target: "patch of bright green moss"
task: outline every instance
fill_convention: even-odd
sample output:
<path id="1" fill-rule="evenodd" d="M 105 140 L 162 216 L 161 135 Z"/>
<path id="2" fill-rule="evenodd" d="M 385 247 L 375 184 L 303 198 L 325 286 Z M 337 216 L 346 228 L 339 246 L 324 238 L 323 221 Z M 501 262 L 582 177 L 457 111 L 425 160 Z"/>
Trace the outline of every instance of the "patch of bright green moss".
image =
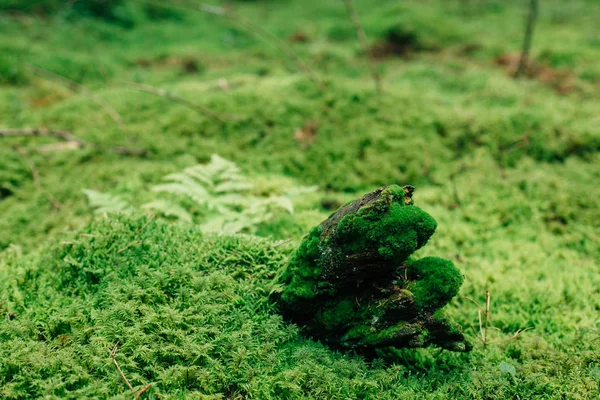
<path id="1" fill-rule="evenodd" d="M 460 272 L 451 261 L 436 257 L 426 257 L 416 260 L 411 260 L 408 264 L 408 276 L 416 280 L 409 290 L 414 294 L 416 303 L 421 309 L 428 310 L 434 310 L 442 307 L 448 303 L 458 292 L 464 280 L 464 278 Z"/>

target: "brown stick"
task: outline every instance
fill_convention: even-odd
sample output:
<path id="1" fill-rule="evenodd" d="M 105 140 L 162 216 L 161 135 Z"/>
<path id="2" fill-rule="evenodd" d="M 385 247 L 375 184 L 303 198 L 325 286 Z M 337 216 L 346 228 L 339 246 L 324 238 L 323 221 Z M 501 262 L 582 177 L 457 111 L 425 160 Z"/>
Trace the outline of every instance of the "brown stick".
<path id="1" fill-rule="evenodd" d="M 135 398 L 133 399 L 137 400 L 141 397 L 143 393 L 144 393 L 150 388 L 152 384 L 150 383 L 146 385 L 135 394 Z"/>
<path id="2" fill-rule="evenodd" d="M 74 143 L 77 148 L 90 147 L 102 148 L 101 146 L 88 143 L 72 135 L 69 131 L 63 130 L 52 130 L 44 128 L 35 128 L 31 129 L 27 128 L 23 129 L 0 129 L 0 138 L 5 137 L 30 137 L 39 136 L 54 137 L 65 141 L 68 143 Z M 108 148 L 109 150 L 121 155 L 130 156 L 144 156 L 148 154 L 148 150 L 144 149 L 134 149 L 118 146 Z"/>
<path id="3" fill-rule="evenodd" d="M 479 332 L 479 336 L 475 336 L 482 342 L 484 349 L 490 344 L 495 344 L 517 339 L 519 338 L 521 334 L 528 330 L 533 329 L 533 327 L 522 328 L 517 330 L 513 335 L 507 338 L 494 340 L 488 340 L 488 329 L 500 329 L 493 327 L 489 327 L 490 301 L 490 294 L 489 290 L 486 290 L 486 303 L 485 308 L 482 308 L 475 300 L 470 297 L 466 296 L 461 297 L 472 302 L 478 309 Z M 476 333 L 474 328 L 471 326 L 474 332 Z M 482 313 L 484 317 L 482 321 Z"/>
<path id="4" fill-rule="evenodd" d="M 292 241 L 293 239 L 294 238 L 289 238 L 287 239 L 281 240 L 271 245 L 273 246 L 270 247 L 275 248 L 276 248 L 283 245 L 288 243 Z"/>
<path id="5" fill-rule="evenodd" d="M 25 160 L 28 164 L 30 168 L 32 175 L 33 181 L 35 186 L 38 191 L 44 194 L 44 195 L 52 205 L 54 209 L 61 209 L 62 205 L 53 195 L 42 187 L 40 180 L 39 172 L 34 162 L 20 146 L 16 145 L 15 144 L 15 148 Z"/>
<path id="6" fill-rule="evenodd" d="M 0 129 L 0 137 L 17 136 L 46 136 L 58 138 L 69 142 L 73 142 L 77 143 L 80 147 L 84 146 L 84 142 L 78 138 L 72 135 L 69 131 L 63 130 L 53 130 L 45 128 L 36 128 L 30 129 L 27 128 L 23 129 Z"/>
<path id="7" fill-rule="evenodd" d="M 201 105 L 192 102 L 180 96 L 166 90 L 157 88 L 147 84 L 127 83 L 126 85 L 136 90 L 156 95 L 170 100 L 186 106 L 189 108 L 201 113 L 222 123 L 226 122 L 222 118 L 207 108 Z"/>
<path id="8" fill-rule="evenodd" d="M 526 26 L 526 30 L 523 45 L 522 51 L 519 63 L 517 69 L 515 73 L 514 78 L 518 78 L 522 73 L 527 65 L 528 61 L 531 44 L 538 12 L 538 0 L 530 0 L 529 12 Z"/>
<path id="9" fill-rule="evenodd" d="M 141 244 L 143 244 L 143 241 L 138 239 L 130 243 L 126 246 L 122 248 L 117 251 L 117 254 L 119 254 L 131 247 Z M 148 219 L 141 227 L 137 229 L 134 235 L 137 236 L 142 231 L 153 221 L 155 217 L 151 215 Z"/>
<path id="10" fill-rule="evenodd" d="M 137 156 L 141 157 L 145 156 L 149 154 L 149 150 L 142 148 L 131 148 L 120 146 L 116 146 L 111 148 L 110 149 L 110 150 L 118 154 L 126 156 Z"/>
<path id="11" fill-rule="evenodd" d="M 487 336 L 489 320 L 490 302 L 490 294 L 489 290 L 486 290 L 486 298 L 485 317 L 484 338 L 484 348 L 488 343 Z"/>
<path id="12" fill-rule="evenodd" d="M 117 362 L 115 358 L 116 351 L 119 343 L 119 341 L 117 341 L 113 348 L 110 352 L 110 356 L 120 375 L 125 382 L 129 388 L 129 389 L 133 391 L 133 387 L 125 376 Z"/>
<path id="13" fill-rule="evenodd" d="M 367 38 L 364 30 L 360 22 L 357 14 L 352 4 L 352 0 L 343 0 L 350 15 L 356 31 L 359 40 L 368 59 L 368 63 L 371 74 L 375 83 L 376 89 L 378 93 L 382 92 L 381 78 L 379 74 L 369 51 Z"/>
<path id="14" fill-rule="evenodd" d="M 31 70 L 35 74 L 44 78 L 51 80 L 76 92 L 82 92 L 89 96 L 96 104 L 100 105 L 111 118 L 116 123 L 122 128 L 124 127 L 123 121 L 121 115 L 111 106 L 102 100 L 92 91 L 85 86 L 71 79 L 57 73 L 32 65 L 28 65 L 27 68 Z"/>
<path id="15" fill-rule="evenodd" d="M 463 164 L 460 169 L 449 176 L 451 182 L 453 195 L 456 206 L 459 207 L 461 206 L 461 201 L 460 199 L 458 187 L 455 179 L 456 175 L 461 173 L 465 170 L 465 166 Z"/>
<path id="16" fill-rule="evenodd" d="M 144 243 L 143 242 L 142 240 L 135 240 L 124 247 L 118 250 L 117 253 L 118 254 L 119 254 L 131 247 Z"/>

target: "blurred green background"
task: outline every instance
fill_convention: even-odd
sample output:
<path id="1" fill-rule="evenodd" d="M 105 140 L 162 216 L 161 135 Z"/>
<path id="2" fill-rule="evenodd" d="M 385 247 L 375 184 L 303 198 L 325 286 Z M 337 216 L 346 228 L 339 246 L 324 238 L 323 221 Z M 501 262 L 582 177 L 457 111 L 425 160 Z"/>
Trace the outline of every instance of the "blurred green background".
<path id="1" fill-rule="evenodd" d="M 600 388 L 600 199 L 600 23 L 600 2 L 593 0 L 540 0 L 529 61 L 521 78 L 512 78 L 520 56 L 530 2 L 523 0 L 352 1 L 368 43 L 361 43 L 344 1 L 270 0 L 211 2 L 213 9 L 195 1 L 4 1 L 0 5 L 0 200 L 0 311 L 8 317 L 0 321 L 0 398 L 132 396 L 118 376 L 104 347 L 123 342 L 122 360 L 137 389 L 154 382 L 144 396 L 179 398 L 597 398 Z M 415 185 L 415 203 L 438 220 L 438 231 L 420 254 L 451 258 L 467 279 L 460 293 L 483 303 L 486 288 L 492 293 L 492 336 L 502 341 L 521 328 L 533 327 L 519 338 L 476 349 L 469 355 L 448 354 L 435 349 L 407 350 L 402 363 L 391 365 L 331 351 L 282 323 L 263 302 L 271 278 L 262 268 L 281 268 L 304 234 L 343 203 L 377 187 L 390 183 Z M 126 265 L 134 271 L 136 256 L 107 250 L 107 242 L 94 243 L 93 234 L 111 238 L 119 250 L 131 244 L 146 212 L 154 217 L 146 240 L 159 248 L 162 236 L 173 238 L 170 247 L 147 253 L 170 261 L 155 268 L 165 276 L 146 277 L 137 294 L 159 286 L 179 257 L 205 259 L 205 270 L 182 260 L 181 288 L 233 259 L 249 268 L 237 282 L 229 281 L 232 271 L 222 274 L 223 285 L 202 284 L 214 304 L 240 305 L 219 293 L 238 290 L 241 299 L 260 292 L 238 316 L 250 325 L 232 326 L 227 337 L 193 334 L 170 325 L 169 318 L 184 318 L 186 300 L 178 310 L 154 310 L 158 319 L 134 325 L 145 335 L 140 343 L 117 316 L 124 312 L 111 296 L 128 291 L 107 271 L 101 291 L 89 295 L 85 286 L 66 287 L 58 277 L 74 259 L 100 265 Z M 189 198 L 156 192 L 170 174 L 209 163 L 214 153 L 239 167 L 240 183 L 253 185 L 248 191 L 232 191 L 234 202 L 257 205 L 253 212 L 237 204 L 222 212 Z M 265 240 L 242 238 L 216 239 L 217 255 L 211 258 L 203 235 L 193 236 L 204 252 L 197 253 L 186 232 L 224 218 L 238 223 L 235 232 L 263 236 Z M 179 340 L 195 336 L 211 347 L 201 358 L 165 358 L 150 344 L 165 327 L 178 330 L 169 353 L 200 351 Z M 477 307 L 460 296 L 447 309 L 477 343 Z M 27 127 L 70 132 L 79 142 L 50 135 L 31 137 L 15 133 Z M 120 203 L 129 215 L 89 225 L 99 208 L 113 209 Z M 377 92 L 368 63 L 381 75 L 382 92 Z M 210 205 L 232 200 L 217 192 L 210 192 Z M 250 256 L 240 255 L 229 241 L 241 240 Z M 144 208 L 148 203 L 167 199 L 171 208 Z M 264 334 L 259 344 L 242 339 L 257 332 Z M 105 320 L 90 316 L 105 309 L 113 313 Z M 70 302 L 89 308 L 84 319 Z M 239 352 L 250 354 L 248 363 L 235 360 Z M 85 189 L 101 194 L 95 200 L 84 194 Z M 72 381 L 72 368 L 84 379 Z M 291 240 L 272 250 L 272 242 Z M 116 330 L 97 329 L 110 322 Z M 150 322 L 159 328 L 144 330 Z"/>

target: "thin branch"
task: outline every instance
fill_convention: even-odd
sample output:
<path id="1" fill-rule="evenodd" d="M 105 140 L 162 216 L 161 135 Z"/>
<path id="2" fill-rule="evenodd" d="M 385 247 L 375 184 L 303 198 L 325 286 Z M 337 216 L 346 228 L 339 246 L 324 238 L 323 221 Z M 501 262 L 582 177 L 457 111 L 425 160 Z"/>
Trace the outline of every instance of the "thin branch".
<path id="1" fill-rule="evenodd" d="M 144 393 L 150 388 L 152 384 L 150 383 L 149 383 L 139 390 L 135 395 L 135 396 L 134 400 L 138 400 L 142 395 Z"/>
<path id="2" fill-rule="evenodd" d="M 487 344 L 488 344 L 487 337 L 488 327 L 489 321 L 490 301 L 490 294 L 489 290 L 486 289 L 486 303 L 485 314 L 485 318 L 484 339 L 484 349 Z"/>
<path id="3" fill-rule="evenodd" d="M 111 147 L 110 150 L 118 154 L 126 156 L 142 157 L 146 156 L 150 153 L 147 149 L 141 148 L 130 148 L 122 146 L 114 146 L 116 147 Z"/>
<path id="4" fill-rule="evenodd" d="M 143 244 L 143 240 L 138 239 L 130 243 L 117 251 L 117 255 L 123 252 L 129 248 L 140 244 Z M 142 231 L 153 221 L 155 217 L 151 215 L 148 219 L 140 228 L 138 228 L 134 234 L 134 236 L 137 236 Z"/>
<path id="5" fill-rule="evenodd" d="M 79 148 L 88 147 L 102 149 L 107 149 L 121 155 L 130 156 L 144 156 L 148 154 L 148 149 L 132 149 L 127 147 L 119 146 L 104 148 L 98 145 L 86 142 L 72 135 L 69 131 L 63 130 L 52 130 L 44 128 L 22 129 L 4 129 L 0 128 L 0 138 L 5 137 L 30 137 L 39 136 L 54 137 L 63 140 L 67 143 L 72 143 L 74 148 Z"/>
<path id="6" fill-rule="evenodd" d="M 297 65 L 298 69 L 305 73 L 323 94 L 325 89 L 323 84 L 313 72 L 291 48 L 282 40 L 272 33 L 268 31 L 260 25 L 237 13 L 230 9 L 202 3 L 196 4 L 186 4 L 179 1 L 169 2 L 172 5 L 203 12 L 209 14 L 227 18 L 241 25 L 270 42 L 276 47 Z M 149 0 L 149 2 L 164 6 L 166 4 Z"/>
<path id="7" fill-rule="evenodd" d="M 517 339 L 523 333 L 528 330 L 530 330 L 534 328 L 532 327 L 528 327 L 526 328 L 517 330 L 513 336 L 503 339 L 488 341 L 487 344 L 495 344 L 509 341 Z"/>
<path id="8" fill-rule="evenodd" d="M 117 253 L 118 254 L 122 253 L 123 252 L 129 248 L 132 247 L 136 245 L 142 244 L 144 242 L 141 240 L 135 240 L 124 247 L 118 250 Z"/>
<path id="9" fill-rule="evenodd" d="M 97 104 L 102 107 L 111 118 L 116 123 L 122 128 L 124 127 L 123 121 L 121 116 L 113 107 L 106 103 L 101 99 L 92 91 L 85 86 L 71 79 L 57 73 L 32 65 L 28 65 L 27 68 L 31 70 L 35 74 L 41 77 L 51 80 L 76 92 L 81 92 L 87 95 Z"/>
<path id="10" fill-rule="evenodd" d="M 371 74 L 375 83 L 376 89 L 378 93 L 382 93 L 381 77 L 371 56 L 368 46 L 368 41 L 364 30 L 360 22 L 357 14 L 354 8 L 351 0 L 343 0 L 349 13 L 355 28 L 359 40 L 368 59 L 368 63 Z"/>
<path id="11" fill-rule="evenodd" d="M 189 108 L 196 111 L 201 113 L 222 123 L 226 122 L 221 117 L 202 105 L 192 102 L 178 95 L 163 89 L 156 88 L 148 84 L 130 83 L 125 84 L 134 89 L 168 99 L 177 103 L 184 105 Z"/>
<path id="12" fill-rule="evenodd" d="M 84 142 L 78 138 L 72 135 L 69 131 L 63 130 L 53 130 L 45 128 L 21 129 L 0 129 L 0 137 L 17 136 L 45 136 L 54 137 L 69 142 L 73 142 L 77 143 L 80 147 L 84 147 Z"/>
<path id="13" fill-rule="evenodd" d="M 513 336 L 507 338 L 495 340 L 488 340 L 488 329 L 492 329 L 501 330 L 494 327 L 489 327 L 490 303 L 490 298 L 491 298 L 489 290 L 486 290 L 486 304 L 484 309 L 473 299 L 467 296 L 461 296 L 470 301 L 477 306 L 478 310 L 479 332 L 479 336 L 473 326 L 470 326 L 474 332 L 476 337 L 482 342 L 484 349 L 490 344 L 495 344 L 517 339 L 524 332 L 534 328 L 532 327 L 518 329 Z"/>
<path id="14" fill-rule="evenodd" d="M 516 71 L 513 77 L 517 78 L 521 75 L 528 63 L 530 49 L 534 31 L 536 21 L 538 12 L 538 0 L 530 0 L 529 11 L 526 28 L 522 51 L 519 63 Z"/>
<path id="15" fill-rule="evenodd" d="M 136 230 L 135 235 L 137 235 L 142 231 L 154 220 L 155 216 L 153 215 L 151 215 L 145 223 L 141 227 Z"/>
<path id="16" fill-rule="evenodd" d="M 15 148 L 29 165 L 32 175 L 33 181 L 35 186 L 38 191 L 44 194 L 44 195 L 52 205 L 54 209 L 61 209 L 62 205 L 52 194 L 43 188 L 41 184 L 39 172 L 34 162 L 20 146 L 16 145 L 15 144 Z"/>
<path id="17" fill-rule="evenodd" d="M 126 377 L 125 376 L 117 362 L 115 358 L 115 356 L 119 342 L 118 340 L 110 352 L 110 356 L 120 375 L 125 382 L 129 388 L 129 389 L 133 391 L 133 387 Z"/>
<path id="18" fill-rule="evenodd" d="M 281 240 L 271 245 L 273 246 L 270 247 L 275 248 L 276 248 L 283 245 L 288 243 L 292 241 L 293 239 L 294 238 L 289 238 L 287 239 Z"/>
<path id="19" fill-rule="evenodd" d="M 486 336 L 483 330 L 482 325 L 482 320 L 481 316 L 482 314 L 481 310 L 478 310 L 479 326 L 481 337 L 484 347 L 485 349 L 486 341 Z"/>
<path id="20" fill-rule="evenodd" d="M 470 297 L 466 296 L 461 296 L 461 297 L 470 301 L 475 305 L 482 311 L 483 311 L 483 309 L 475 300 Z"/>
<path id="21" fill-rule="evenodd" d="M 462 173 L 466 169 L 465 165 L 462 165 L 460 169 L 454 173 L 450 174 L 450 179 L 452 187 L 452 191 L 456 206 L 461 206 L 461 202 L 458 189 L 455 178 L 458 174 Z"/>

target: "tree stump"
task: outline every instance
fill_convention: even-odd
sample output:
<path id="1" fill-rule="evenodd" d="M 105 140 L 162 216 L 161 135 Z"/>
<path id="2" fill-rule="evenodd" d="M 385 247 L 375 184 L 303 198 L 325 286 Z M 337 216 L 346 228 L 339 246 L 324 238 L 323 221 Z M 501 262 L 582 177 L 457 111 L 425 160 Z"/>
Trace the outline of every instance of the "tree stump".
<path id="1" fill-rule="evenodd" d="M 426 244 L 436 229 L 437 223 L 431 216 L 413 204 L 412 195 L 414 187 L 392 185 L 380 188 L 340 208 L 306 236 L 290 261 L 282 277 L 284 288 L 278 299 L 281 311 L 285 318 L 302 326 L 305 333 L 319 339 L 334 348 L 351 349 L 363 354 L 375 354 L 375 349 L 413 347 L 422 347 L 432 344 L 454 351 L 469 351 L 472 347 L 463 335 L 460 327 L 445 317 L 441 309 L 456 295 L 463 281 L 460 271 L 450 261 L 434 257 L 415 259 L 410 255 Z"/>

